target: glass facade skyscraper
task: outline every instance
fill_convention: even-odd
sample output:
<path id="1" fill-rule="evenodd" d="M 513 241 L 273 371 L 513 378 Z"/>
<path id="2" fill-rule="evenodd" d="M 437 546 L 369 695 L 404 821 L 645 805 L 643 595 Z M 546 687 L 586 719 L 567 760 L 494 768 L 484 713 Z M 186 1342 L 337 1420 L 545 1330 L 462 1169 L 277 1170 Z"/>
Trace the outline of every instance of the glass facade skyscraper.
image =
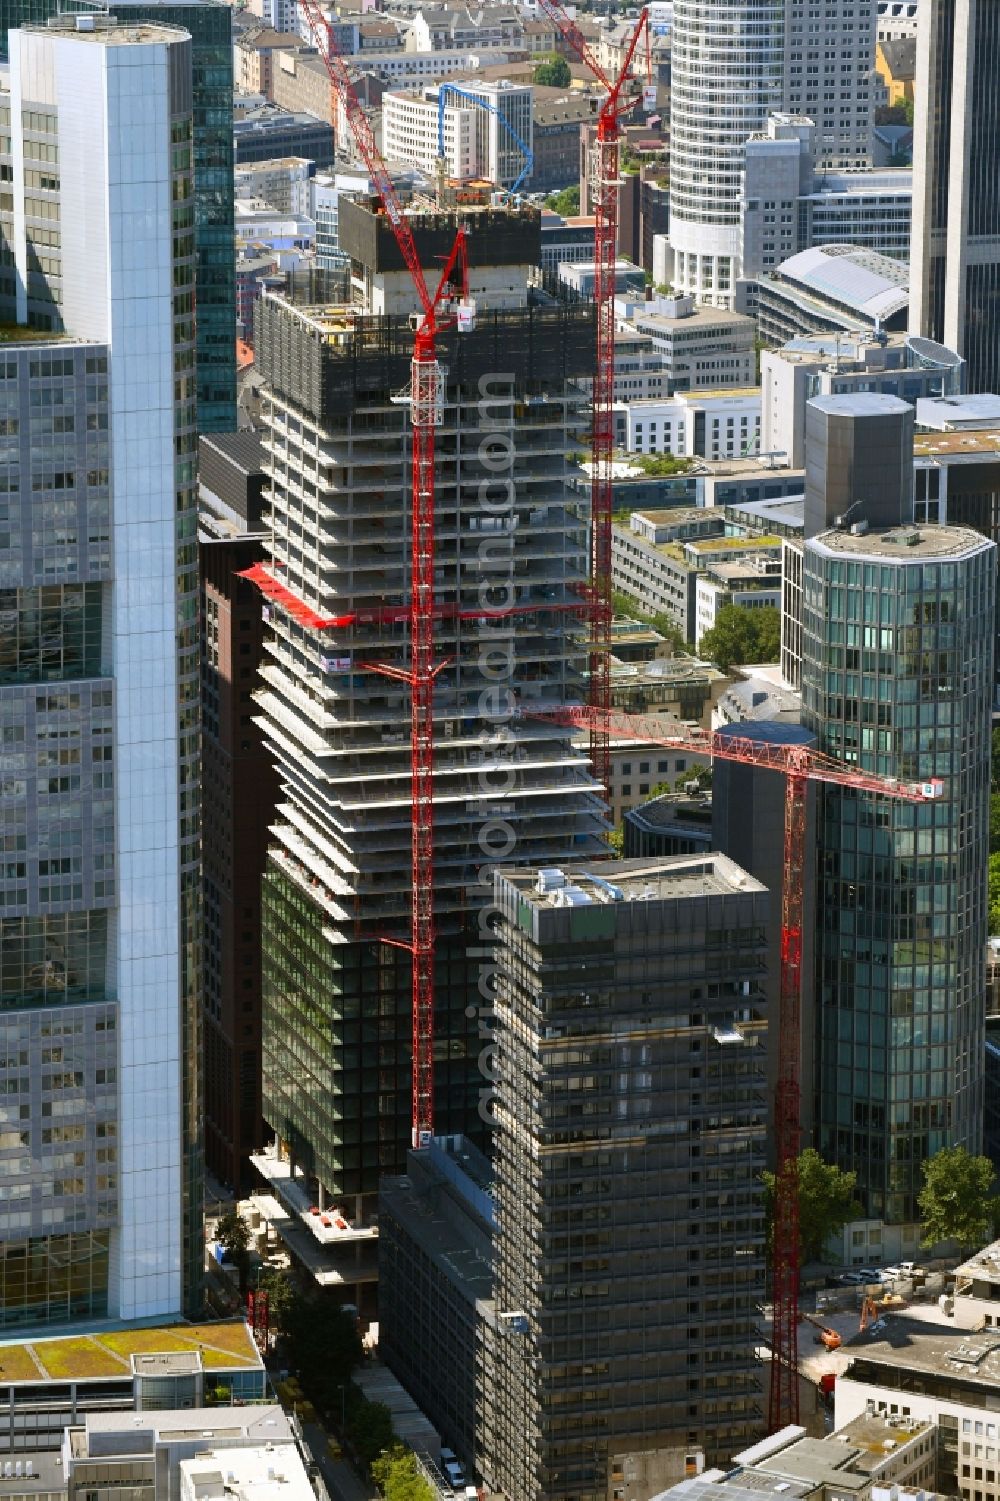
<path id="1" fill-rule="evenodd" d="M 10 192 L 0 196 L 0 316 L 8 326 L 0 366 L 0 739 L 3 748 L 0 887 L 0 1328 L 101 1315 L 131 1319 L 200 1310 L 204 1252 L 200 1146 L 200 706 L 195 475 L 194 227 L 190 37 L 176 27 L 112 25 L 104 16 L 80 31 L 71 15 L 57 26 L 18 29 L 11 36 L 10 92 L 0 92 L 1 164 Z"/>
<path id="2" fill-rule="evenodd" d="M 996 547 L 970 528 L 901 526 L 857 536 L 831 530 L 805 543 L 803 571 L 803 721 L 817 736 L 817 748 L 848 764 L 908 781 L 942 779 L 941 797 L 916 805 L 833 787 L 819 789 L 817 814 L 816 945 L 817 1146 L 825 1158 L 856 1172 L 865 1215 L 873 1220 L 915 1228 L 922 1161 L 947 1143 L 980 1150 L 982 1128 L 987 865 Z"/>
<path id="3" fill-rule="evenodd" d="M 231 7 L 209 0 L 124 0 L 112 8 L 120 22 L 147 21 L 186 29 L 192 37 L 191 57 L 194 136 L 195 249 L 197 313 L 197 425 L 200 433 L 236 430 L 236 303 L 232 119 L 233 69 Z M 58 0 L 0 0 L 0 58 L 8 58 L 8 31 L 28 24 L 43 24 L 60 9 Z M 87 0 L 82 0 L 75 10 L 100 9 Z"/>
<path id="4" fill-rule="evenodd" d="M 921 0 L 916 57 L 910 330 L 947 344 L 966 359 L 968 389 L 974 393 L 1000 389 L 1000 345 L 995 335 L 1000 308 L 1000 194 L 995 167 L 995 144 L 1000 123 L 1000 92 L 996 83 L 1000 46 L 1000 7 L 992 0 Z"/>

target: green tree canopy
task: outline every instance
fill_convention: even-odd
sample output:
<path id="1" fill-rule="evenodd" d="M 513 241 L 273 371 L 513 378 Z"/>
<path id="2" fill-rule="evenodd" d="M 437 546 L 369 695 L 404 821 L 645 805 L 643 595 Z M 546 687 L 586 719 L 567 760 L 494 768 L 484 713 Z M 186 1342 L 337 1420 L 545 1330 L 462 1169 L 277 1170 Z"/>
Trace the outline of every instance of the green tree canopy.
<path id="1" fill-rule="evenodd" d="M 669 616 L 662 613 L 652 613 L 645 609 L 639 601 L 627 594 L 615 590 L 612 595 L 612 607 L 615 615 L 631 618 L 652 626 L 671 643 L 676 653 L 690 649 L 684 638 L 683 633 Z"/>
<path id="2" fill-rule="evenodd" d="M 692 465 L 692 460 L 686 457 L 669 454 L 628 454 L 628 461 L 649 477 L 670 477 L 688 472 Z"/>
<path id="3" fill-rule="evenodd" d="M 371 1464 L 372 1476 L 387 1501 L 435 1501 L 434 1491 L 418 1470 L 413 1452 L 397 1442 Z"/>
<path id="4" fill-rule="evenodd" d="M 249 1227 L 240 1214 L 234 1209 L 229 1211 L 218 1220 L 216 1227 L 216 1237 L 219 1243 L 238 1270 L 241 1294 L 246 1292 L 249 1263 L 249 1250 L 251 1235 Z"/>
<path id="5" fill-rule="evenodd" d="M 574 216 L 580 213 L 580 189 L 577 184 L 549 194 L 546 199 L 546 206 L 556 213 L 563 217 Z"/>
<path id="6" fill-rule="evenodd" d="M 362 1396 L 356 1398 L 357 1388 L 352 1388 L 352 1401 L 347 1412 L 347 1430 L 351 1443 L 361 1459 L 370 1464 L 393 1445 L 394 1436 L 390 1409 L 383 1403 L 370 1401 Z"/>
<path id="7" fill-rule="evenodd" d="M 717 664 L 723 671 L 748 663 L 770 663 L 778 660 L 780 653 L 780 617 L 778 609 L 773 606 L 746 608 L 730 604 L 721 607 L 717 613 L 715 625 L 703 634 L 698 648 L 701 656 Z"/>
<path id="8" fill-rule="evenodd" d="M 554 56 L 535 67 L 533 82 L 537 85 L 564 88 L 569 87 L 571 80 L 571 72 L 569 64 L 563 57 Z"/>
<path id="9" fill-rule="evenodd" d="M 351 1373 L 362 1358 L 362 1346 L 353 1317 L 344 1311 L 326 1295 L 321 1293 L 313 1296 L 297 1295 L 291 1300 L 283 1316 L 285 1334 L 289 1344 L 292 1363 L 299 1371 L 303 1390 L 321 1411 L 334 1412 L 339 1410 L 340 1388 L 348 1385 Z"/>
<path id="10" fill-rule="evenodd" d="M 294 1305 L 302 1296 L 292 1276 L 286 1271 L 268 1266 L 263 1270 L 259 1284 L 259 1289 L 268 1293 L 268 1317 L 269 1327 L 276 1333 L 285 1333 L 287 1329 L 290 1313 Z"/>
<path id="11" fill-rule="evenodd" d="M 796 1164 L 799 1204 L 800 1263 L 821 1260 L 827 1240 L 862 1210 L 855 1197 L 856 1173 L 844 1171 L 826 1162 L 814 1148 L 807 1148 L 800 1153 Z M 773 1224 L 775 1175 L 766 1170 L 762 1175 L 765 1186 L 769 1224 Z"/>
<path id="12" fill-rule="evenodd" d="M 947 1240 L 955 1240 L 964 1251 L 980 1246 L 986 1242 L 990 1234 L 995 1206 L 993 1195 L 995 1172 L 990 1159 L 984 1156 L 971 1156 L 964 1146 L 944 1147 L 922 1164 L 924 1183 L 918 1195 L 922 1226 L 921 1245 L 931 1246 Z"/>

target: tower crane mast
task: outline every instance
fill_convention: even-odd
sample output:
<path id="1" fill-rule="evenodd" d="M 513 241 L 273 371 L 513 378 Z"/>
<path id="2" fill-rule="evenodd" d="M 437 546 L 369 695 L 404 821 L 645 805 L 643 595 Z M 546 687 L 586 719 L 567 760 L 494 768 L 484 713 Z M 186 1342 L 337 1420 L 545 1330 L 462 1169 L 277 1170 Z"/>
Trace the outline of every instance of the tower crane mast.
<path id="1" fill-rule="evenodd" d="M 451 320 L 440 317 L 443 305 L 454 297 L 456 284 L 463 299 L 468 299 L 468 266 L 465 228 L 460 227 L 434 293 L 429 292 L 413 232 L 356 93 L 345 60 L 334 43 L 334 34 L 315 0 L 300 0 L 300 5 L 329 76 L 334 100 L 341 103 L 353 138 L 392 229 L 415 290 L 420 309 L 415 330 L 410 389 L 412 464 L 409 631 L 410 666 L 368 663 L 369 669 L 409 685 L 411 701 L 411 919 L 408 939 L 381 937 L 381 941 L 410 951 L 412 962 L 412 1138 L 415 1146 L 429 1139 L 433 1131 L 433 1061 L 435 925 L 433 882 L 433 698 L 435 678 L 445 663 L 434 663 L 435 433 L 443 412 L 443 376 L 436 352 L 436 336 Z"/>
<path id="2" fill-rule="evenodd" d="M 799 1213 L 797 1166 L 800 1138 L 800 1073 L 803 889 L 806 860 L 806 802 L 809 783 L 829 784 L 909 802 L 933 801 L 944 794 L 940 781 L 910 784 L 843 764 L 807 746 L 756 741 L 751 732 L 724 736 L 678 723 L 675 730 L 665 728 L 660 718 L 568 707 L 530 712 L 555 723 L 591 728 L 599 717 L 604 733 L 782 773 L 785 779 L 784 846 L 779 1002 L 777 1019 L 778 1069 L 774 1108 L 776 1183 L 772 1265 L 773 1326 L 768 1419 L 771 1433 L 799 1420 L 798 1381 Z"/>
<path id="3" fill-rule="evenodd" d="M 636 103 L 635 95 L 624 93 L 640 38 L 645 31 L 647 68 L 649 72 L 649 13 L 644 7 L 630 38 L 623 63 L 613 81 L 609 79 L 576 24 L 571 20 L 558 0 L 538 0 L 541 8 L 605 91 L 605 96 L 598 115 L 595 184 L 595 300 L 597 329 L 592 402 L 591 547 L 591 582 L 590 705 L 604 714 L 610 709 L 610 643 L 612 612 L 611 528 L 613 505 L 612 485 L 614 436 L 615 279 L 618 230 L 618 199 L 621 120 Z M 601 718 L 591 726 L 590 747 L 595 776 L 606 789 L 609 785 L 611 751 Z"/>

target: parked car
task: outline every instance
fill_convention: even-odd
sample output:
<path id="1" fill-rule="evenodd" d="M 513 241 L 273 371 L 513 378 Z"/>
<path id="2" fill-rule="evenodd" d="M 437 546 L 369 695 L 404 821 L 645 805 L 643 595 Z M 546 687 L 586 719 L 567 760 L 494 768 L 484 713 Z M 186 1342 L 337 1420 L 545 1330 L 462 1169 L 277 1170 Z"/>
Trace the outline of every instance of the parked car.
<path id="1" fill-rule="evenodd" d="M 907 1277 L 909 1274 L 904 1265 L 895 1265 L 882 1269 L 880 1276 L 882 1281 L 894 1281 L 894 1280 Z"/>
<path id="2" fill-rule="evenodd" d="M 838 1276 L 837 1280 L 840 1284 L 850 1286 L 857 1286 L 864 1282 L 865 1279 L 861 1273 L 856 1271 L 843 1272 Z"/>
<path id="3" fill-rule="evenodd" d="M 870 1267 L 859 1267 L 857 1270 L 861 1280 L 866 1283 L 878 1283 L 881 1279 L 881 1274 L 878 1269 Z"/>

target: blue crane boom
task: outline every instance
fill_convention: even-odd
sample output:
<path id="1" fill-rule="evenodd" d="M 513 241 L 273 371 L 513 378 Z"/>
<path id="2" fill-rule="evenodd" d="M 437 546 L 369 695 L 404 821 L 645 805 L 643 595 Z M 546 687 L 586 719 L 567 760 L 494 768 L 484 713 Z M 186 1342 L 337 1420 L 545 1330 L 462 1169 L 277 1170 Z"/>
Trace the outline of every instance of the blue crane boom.
<path id="1" fill-rule="evenodd" d="M 517 132 L 506 117 L 502 115 L 496 105 L 484 98 L 450 83 L 444 83 L 439 86 L 438 97 L 438 136 L 439 156 L 443 158 L 445 154 L 444 139 L 444 130 L 446 97 L 450 94 L 480 107 L 492 114 L 505 126 L 510 136 L 523 155 L 524 163 L 522 170 L 508 192 L 509 196 L 516 194 L 523 182 L 531 175 L 533 168 L 533 152 Z"/>

